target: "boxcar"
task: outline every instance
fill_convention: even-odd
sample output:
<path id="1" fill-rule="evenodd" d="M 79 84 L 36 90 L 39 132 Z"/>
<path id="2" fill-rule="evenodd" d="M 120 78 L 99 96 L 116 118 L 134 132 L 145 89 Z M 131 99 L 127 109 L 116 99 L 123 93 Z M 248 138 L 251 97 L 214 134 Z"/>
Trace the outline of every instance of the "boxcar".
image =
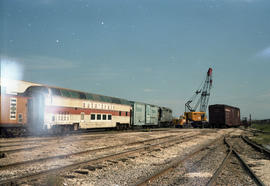
<path id="1" fill-rule="evenodd" d="M 171 126 L 172 124 L 172 110 L 168 108 L 164 107 L 160 107 L 159 110 L 159 120 L 160 126 Z"/>
<path id="2" fill-rule="evenodd" d="M 130 101 L 132 107 L 131 118 L 131 125 L 136 127 L 137 126 L 145 127 L 152 126 L 158 126 L 159 124 L 159 107 L 154 105 L 138 102 Z"/>
<path id="3" fill-rule="evenodd" d="M 220 128 L 229 127 L 236 127 L 241 125 L 240 114 L 240 110 L 239 108 L 227 105 L 215 104 L 217 105 L 210 105 L 209 108 L 209 122 L 212 127 Z"/>
<path id="4" fill-rule="evenodd" d="M 131 116 L 131 125 L 134 126 L 141 126 L 145 125 L 145 111 L 146 105 L 145 103 L 135 102 L 132 101 L 130 102 L 132 107 Z"/>
<path id="5" fill-rule="evenodd" d="M 24 95 L 32 98 L 28 105 L 29 115 L 29 130 L 38 131 L 45 129 L 53 129 L 54 131 L 63 130 L 70 130 L 98 128 L 128 128 L 130 124 L 130 113 L 131 107 L 128 100 L 111 97 L 94 94 L 61 88 L 44 86 L 32 86 L 26 89 Z"/>

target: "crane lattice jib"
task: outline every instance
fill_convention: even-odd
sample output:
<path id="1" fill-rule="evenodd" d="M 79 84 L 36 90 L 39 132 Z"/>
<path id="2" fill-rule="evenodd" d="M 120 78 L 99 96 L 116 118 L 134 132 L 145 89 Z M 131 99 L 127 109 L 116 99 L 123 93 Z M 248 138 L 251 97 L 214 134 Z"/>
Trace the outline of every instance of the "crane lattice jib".
<path id="1" fill-rule="evenodd" d="M 199 88 L 192 97 L 185 105 L 186 106 L 185 109 L 187 111 L 195 112 L 199 106 L 200 108 L 200 112 L 206 112 L 206 111 L 208 104 L 210 95 L 210 91 L 212 86 L 212 68 L 209 68 L 207 73 L 206 78 L 202 87 Z M 195 100 L 197 95 L 199 95 L 200 93 L 200 97 L 194 107 L 190 107 L 192 106 L 190 104 Z"/>

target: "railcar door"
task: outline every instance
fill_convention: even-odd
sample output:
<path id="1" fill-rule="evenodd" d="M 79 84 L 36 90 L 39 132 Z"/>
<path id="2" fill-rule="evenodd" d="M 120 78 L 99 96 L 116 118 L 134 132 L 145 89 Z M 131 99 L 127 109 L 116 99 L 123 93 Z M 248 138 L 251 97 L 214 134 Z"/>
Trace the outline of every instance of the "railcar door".
<path id="1" fill-rule="evenodd" d="M 146 125 L 150 125 L 151 123 L 151 109 L 150 105 L 146 105 L 146 109 L 145 113 L 146 113 L 145 115 L 146 119 L 146 123 L 145 121 Z"/>

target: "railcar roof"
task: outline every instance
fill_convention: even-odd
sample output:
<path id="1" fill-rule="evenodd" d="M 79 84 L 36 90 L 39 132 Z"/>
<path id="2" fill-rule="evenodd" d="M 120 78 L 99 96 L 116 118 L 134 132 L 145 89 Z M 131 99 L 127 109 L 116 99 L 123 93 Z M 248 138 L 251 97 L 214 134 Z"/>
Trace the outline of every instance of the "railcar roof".
<path id="1" fill-rule="evenodd" d="M 128 101 L 132 104 L 136 104 L 135 103 L 147 105 L 155 107 L 160 107 L 160 106 L 147 103 L 135 101 Z"/>
<path id="2" fill-rule="evenodd" d="M 97 101 L 104 102 L 113 103 L 117 104 L 130 105 L 130 103 L 129 101 L 124 99 L 107 96 L 100 95 L 91 93 L 83 92 L 80 91 L 63 88 L 48 86 L 32 86 L 28 88 L 28 89 L 32 87 L 37 87 L 42 88 L 40 87 L 48 88 L 50 89 L 53 95 L 65 97 L 71 98 L 75 98 L 80 99 Z"/>
<path id="3" fill-rule="evenodd" d="M 209 107 L 229 107 L 237 109 L 239 109 L 239 108 L 234 106 L 222 104 L 215 104 L 213 105 L 209 105 Z"/>

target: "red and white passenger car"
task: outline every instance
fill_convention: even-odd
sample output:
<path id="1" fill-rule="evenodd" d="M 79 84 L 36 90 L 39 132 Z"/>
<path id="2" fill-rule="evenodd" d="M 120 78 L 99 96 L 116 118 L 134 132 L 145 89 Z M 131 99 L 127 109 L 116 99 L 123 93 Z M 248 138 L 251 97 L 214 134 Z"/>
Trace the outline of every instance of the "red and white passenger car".
<path id="1" fill-rule="evenodd" d="M 130 115 L 131 107 L 129 101 L 122 99 L 83 92 L 60 88 L 45 86 L 30 86 L 25 91 L 25 92 L 16 96 L 6 96 L 4 100 L 5 105 L 13 103 L 16 98 L 17 104 L 16 108 L 4 106 L 5 110 L 1 110 L 0 125 L 4 127 L 4 124 L 12 121 L 6 122 L 6 118 L 14 119 L 14 113 L 16 116 L 16 121 L 14 120 L 17 126 L 27 126 L 28 131 L 39 132 L 48 129 L 52 129 L 55 131 L 84 129 L 99 128 L 115 128 L 122 129 L 130 127 Z M 16 111 L 11 113 L 11 109 Z"/>

